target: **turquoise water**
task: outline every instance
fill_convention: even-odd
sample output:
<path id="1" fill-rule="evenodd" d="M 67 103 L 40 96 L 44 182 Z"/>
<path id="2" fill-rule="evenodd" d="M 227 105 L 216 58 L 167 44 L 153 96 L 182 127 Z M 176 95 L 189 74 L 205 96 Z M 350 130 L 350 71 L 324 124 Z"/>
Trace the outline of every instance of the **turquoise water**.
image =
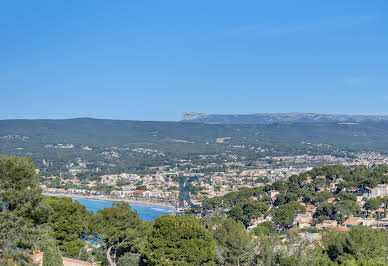
<path id="1" fill-rule="evenodd" d="M 140 204 L 136 204 L 130 203 L 131 206 L 133 210 L 136 210 L 140 218 L 145 221 L 152 221 L 154 220 L 161 215 L 169 214 L 173 212 L 173 209 L 168 208 L 164 207 L 155 206 Z M 83 205 L 85 206 L 88 211 L 93 211 L 94 213 L 99 210 L 104 208 L 108 208 L 112 206 L 113 202 L 109 201 L 95 200 L 87 199 L 73 198 L 73 201 L 77 201 Z"/>

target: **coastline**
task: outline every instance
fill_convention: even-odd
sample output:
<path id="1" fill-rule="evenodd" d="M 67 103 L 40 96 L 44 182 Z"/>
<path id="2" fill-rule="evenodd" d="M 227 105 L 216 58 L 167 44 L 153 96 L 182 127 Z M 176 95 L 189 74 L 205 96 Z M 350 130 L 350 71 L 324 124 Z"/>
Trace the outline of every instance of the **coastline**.
<path id="1" fill-rule="evenodd" d="M 76 198 L 83 199 L 98 200 L 103 201 L 120 202 L 118 201 L 126 202 L 134 204 L 139 204 L 153 206 L 158 207 L 162 207 L 167 208 L 173 210 L 175 209 L 175 206 L 171 204 L 158 202 L 154 202 L 149 200 L 145 200 L 143 199 L 139 200 L 131 199 L 113 198 L 101 196 L 92 195 L 88 195 L 68 194 L 53 193 L 49 193 L 43 192 L 45 193 L 41 193 L 45 196 L 61 197 Z"/>

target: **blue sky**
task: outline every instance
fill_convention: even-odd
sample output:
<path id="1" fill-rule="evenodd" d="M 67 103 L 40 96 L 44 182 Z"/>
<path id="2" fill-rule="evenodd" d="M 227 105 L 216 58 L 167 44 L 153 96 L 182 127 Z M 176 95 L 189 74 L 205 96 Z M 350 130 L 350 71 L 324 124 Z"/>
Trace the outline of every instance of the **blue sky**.
<path id="1" fill-rule="evenodd" d="M 388 114 L 388 1 L 220 1 L 120 1 L 70 0 L 64 1 L 14 1 L 0 2 L 0 119 L 23 118 L 60 118 L 87 117 L 144 120 L 178 120 L 182 112 L 190 111 L 210 113 L 239 114 L 269 112 L 306 112 L 364 114 Z"/>

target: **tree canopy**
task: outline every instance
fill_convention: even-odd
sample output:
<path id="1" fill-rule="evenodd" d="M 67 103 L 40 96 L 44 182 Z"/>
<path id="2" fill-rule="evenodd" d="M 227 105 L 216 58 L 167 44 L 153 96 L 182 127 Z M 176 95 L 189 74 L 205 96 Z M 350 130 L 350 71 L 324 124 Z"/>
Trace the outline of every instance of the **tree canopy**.
<path id="1" fill-rule="evenodd" d="M 214 240 L 211 235 L 200 222 L 198 219 L 190 217 L 174 217 L 166 215 L 165 216 L 161 216 L 154 221 L 151 231 L 147 239 L 143 252 L 143 258 L 145 263 L 152 265 L 213 265 L 215 258 L 215 245 Z"/>
<path id="2" fill-rule="evenodd" d="M 50 215 L 49 220 L 52 230 L 52 235 L 61 251 L 68 256 L 73 257 L 78 256 L 81 248 L 85 246 L 85 242 L 80 239 L 82 234 L 88 233 L 89 217 L 85 207 L 78 202 L 73 202 L 71 198 L 64 198 L 49 197 L 45 201 L 50 208 Z"/>
<path id="3" fill-rule="evenodd" d="M 46 243 L 48 236 L 49 229 L 46 225 L 49 215 L 49 211 L 42 205 L 42 197 L 34 165 L 31 159 L 18 157 L 9 157 L 11 158 L 0 159 L 0 199 L 2 207 L 0 211 L 0 264 L 7 264 L 11 261 L 20 264 L 27 264 L 32 262 L 28 252 L 41 249 Z"/>
<path id="4" fill-rule="evenodd" d="M 131 251 L 137 253 L 140 251 L 138 246 L 142 239 L 143 234 L 145 234 L 145 225 L 138 216 L 136 212 L 132 210 L 130 204 L 123 202 L 113 203 L 112 208 L 105 208 L 98 211 L 92 219 L 92 227 L 93 231 L 102 238 L 106 246 L 106 256 L 111 266 L 116 265 L 118 253 L 125 253 Z"/>

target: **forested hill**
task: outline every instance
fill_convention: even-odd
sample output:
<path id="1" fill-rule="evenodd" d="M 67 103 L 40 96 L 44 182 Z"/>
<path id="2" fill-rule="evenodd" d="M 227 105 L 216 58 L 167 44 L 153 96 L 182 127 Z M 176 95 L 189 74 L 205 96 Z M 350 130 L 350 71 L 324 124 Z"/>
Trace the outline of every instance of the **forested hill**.
<path id="1" fill-rule="evenodd" d="M 218 138 L 226 138 L 223 143 L 232 143 L 236 144 L 247 143 L 263 144 L 284 143 L 291 144 L 305 142 L 342 145 L 378 147 L 382 148 L 388 146 L 388 122 L 346 123 L 286 123 L 242 125 L 226 124 L 216 124 L 173 122 L 136 121 L 114 120 L 83 118 L 56 120 L 0 120 L 0 144 L 12 140 L 21 140 L 25 142 L 44 143 L 102 144 L 107 145 L 121 145 L 141 143 L 158 144 L 172 143 L 189 144 L 215 144 Z"/>

